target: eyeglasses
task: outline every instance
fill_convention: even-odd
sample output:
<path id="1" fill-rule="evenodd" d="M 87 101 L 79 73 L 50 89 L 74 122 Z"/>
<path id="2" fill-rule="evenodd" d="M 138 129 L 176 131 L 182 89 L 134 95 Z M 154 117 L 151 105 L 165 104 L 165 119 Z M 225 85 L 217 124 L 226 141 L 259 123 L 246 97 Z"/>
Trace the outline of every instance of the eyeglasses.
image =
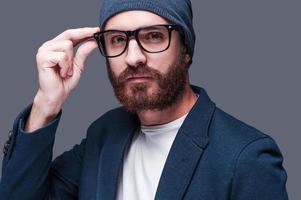
<path id="1" fill-rule="evenodd" d="M 110 58 L 119 56 L 125 52 L 128 46 L 129 42 L 131 38 L 135 38 L 140 48 L 149 53 L 159 53 L 164 51 L 168 49 L 170 45 L 172 31 L 178 29 L 178 25 L 173 25 L 163 24 L 161 25 L 156 25 L 144 27 L 132 31 L 112 30 L 108 30 L 96 33 L 93 36 L 97 41 L 100 52 L 104 57 L 108 57 Z"/>

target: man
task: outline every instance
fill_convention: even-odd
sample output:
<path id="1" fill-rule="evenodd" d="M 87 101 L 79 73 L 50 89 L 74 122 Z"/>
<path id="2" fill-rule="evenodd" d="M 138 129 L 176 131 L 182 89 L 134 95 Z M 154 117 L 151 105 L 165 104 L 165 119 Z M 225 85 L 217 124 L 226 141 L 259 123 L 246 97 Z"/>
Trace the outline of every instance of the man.
<path id="1" fill-rule="evenodd" d="M 215 106 L 203 89 L 189 84 L 188 70 L 193 58 L 195 37 L 192 24 L 191 4 L 189 0 L 140 1 L 136 0 L 103 0 L 99 27 L 68 30 L 42 45 L 37 54 L 37 63 L 39 75 L 39 89 L 32 104 L 17 117 L 10 139 L 5 149 L 0 193 L 1 199 L 128 199 L 133 200 L 160 199 L 231 199 L 236 200 L 287 199 L 285 186 L 286 174 L 282 166 L 282 156 L 275 142 L 268 136 L 230 116 Z M 55 134 L 63 104 L 72 90 L 78 85 L 87 55 L 98 46 L 102 55 L 106 57 L 108 73 L 116 96 L 123 106 L 108 112 L 92 123 L 87 132 L 87 136 L 81 143 L 52 161 L 52 151 Z M 74 56 L 73 47 L 83 42 Z M 93 36 L 95 40 L 87 39 Z"/>

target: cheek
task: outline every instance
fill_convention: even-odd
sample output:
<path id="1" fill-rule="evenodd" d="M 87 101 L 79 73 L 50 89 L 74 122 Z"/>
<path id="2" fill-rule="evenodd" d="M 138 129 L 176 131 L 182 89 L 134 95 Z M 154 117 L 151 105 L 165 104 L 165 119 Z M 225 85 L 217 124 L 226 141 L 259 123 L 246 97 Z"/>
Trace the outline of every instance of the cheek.
<path id="1" fill-rule="evenodd" d="M 163 52 L 156 54 L 150 54 L 148 57 L 148 66 L 158 70 L 164 74 L 168 71 L 169 68 L 174 62 L 178 57 L 179 53 L 177 52 L 179 48 L 170 46 L 171 47 L 167 50 Z"/>
<path id="2" fill-rule="evenodd" d="M 151 54 L 148 56 L 147 65 L 154 69 L 155 69 L 163 73 L 165 73 L 165 71 L 167 71 L 169 60 L 168 55 L 166 55 L 166 52 L 161 52 L 163 53 L 159 53 Z"/>
<path id="3" fill-rule="evenodd" d="M 119 58 L 112 58 L 110 59 L 109 57 L 108 62 L 113 73 L 117 76 L 118 76 L 125 70 L 126 66 L 123 60 Z"/>

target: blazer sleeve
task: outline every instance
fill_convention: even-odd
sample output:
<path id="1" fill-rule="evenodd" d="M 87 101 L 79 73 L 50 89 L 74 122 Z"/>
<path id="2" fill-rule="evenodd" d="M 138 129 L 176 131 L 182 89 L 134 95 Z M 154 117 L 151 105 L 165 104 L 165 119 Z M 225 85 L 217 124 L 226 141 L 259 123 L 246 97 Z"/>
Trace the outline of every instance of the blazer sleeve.
<path id="1" fill-rule="evenodd" d="M 239 155 L 236 161 L 234 172 L 232 189 L 231 198 L 233 200 L 272 200 L 287 200 L 288 198 L 286 190 L 286 182 L 287 176 L 285 171 L 282 165 L 283 159 L 281 154 L 275 142 L 269 137 L 264 137 L 255 140 L 246 145 L 242 150 Z"/>
<path id="2" fill-rule="evenodd" d="M 56 160 L 52 162 L 52 153 L 56 131 L 61 115 L 61 111 L 55 119 L 44 127 L 35 131 L 34 133 L 28 134 L 23 131 L 23 121 L 25 121 L 30 111 L 31 107 L 29 105 L 17 118 L 14 124 L 12 137 L 6 153 L 3 159 L 2 173 L 2 177 L 0 185 L 0 199 L 8 199 L 12 200 L 17 199 L 77 199 L 78 182 L 80 174 L 81 164 L 80 159 L 85 143 L 84 139 L 80 145 L 76 145 L 73 149 L 59 156 Z"/>

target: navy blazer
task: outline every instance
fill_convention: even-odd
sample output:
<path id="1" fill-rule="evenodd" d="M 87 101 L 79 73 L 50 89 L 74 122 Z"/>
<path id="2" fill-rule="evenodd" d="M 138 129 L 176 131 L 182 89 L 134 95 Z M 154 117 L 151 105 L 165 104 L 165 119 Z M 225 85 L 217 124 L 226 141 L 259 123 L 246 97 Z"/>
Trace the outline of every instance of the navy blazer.
<path id="1" fill-rule="evenodd" d="M 257 130 L 227 114 L 215 106 L 202 88 L 192 86 L 193 90 L 199 94 L 199 98 L 187 116 L 176 136 L 171 148 L 164 167 L 155 196 L 155 200 L 175 200 L 179 199 L 196 200 L 283 200 L 288 199 L 286 191 L 286 173 L 282 166 L 282 156 L 273 139 Z M 35 134 L 25 134 L 22 129 L 23 123 L 30 110 L 30 106 L 16 119 L 11 139 L 3 160 L 2 178 L 0 188 L 0 200 L 15 199 L 30 199 L 34 200 L 47 199 L 53 199 L 112 200 L 116 198 L 119 173 L 122 168 L 123 158 L 126 147 L 130 144 L 133 135 L 140 125 L 137 115 L 129 113 L 122 107 L 109 111 L 90 125 L 86 137 L 79 145 L 75 145 L 73 149 L 64 153 L 52 161 L 52 150 L 57 126 L 61 114 L 52 122 L 45 127 L 37 130 Z"/>

